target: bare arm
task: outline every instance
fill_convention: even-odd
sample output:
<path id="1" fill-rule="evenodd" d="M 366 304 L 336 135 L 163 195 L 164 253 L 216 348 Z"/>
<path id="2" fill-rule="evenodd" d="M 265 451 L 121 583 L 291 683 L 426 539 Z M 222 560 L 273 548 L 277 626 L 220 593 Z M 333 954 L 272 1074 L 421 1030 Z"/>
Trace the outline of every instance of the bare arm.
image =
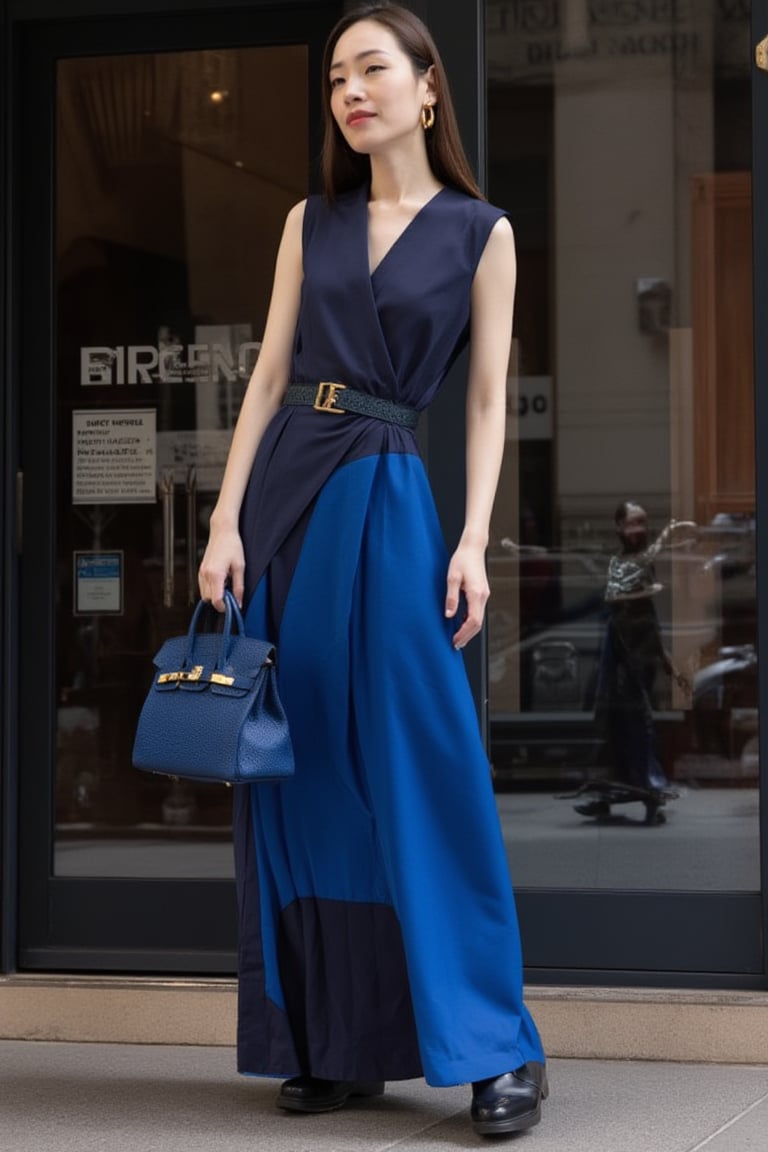
<path id="1" fill-rule="evenodd" d="M 244 554 L 238 527 L 240 509 L 257 449 L 265 428 L 279 407 L 289 379 L 291 356 L 299 308 L 302 277 L 302 230 L 304 207 L 304 201 L 292 208 L 287 217 L 277 257 L 271 301 L 259 356 L 248 385 L 232 440 L 219 496 L 211 516 L 209 541 L 199 570 L 200 595 L 221 610 L 224 585 L 227 577 L 231 577 L 234 596 L 241 604 L 244 591 Z"/>
<path id="2" fill-rule="evenodd" d="M 473 281 L 469 380 L 467 396 L 466 481 L 466 505 L 464 531 L 449 564 L 445 610 L 448 617 L 454 616 L 458 608 L 459 594 L 463 590 L 467 603 L 467 615 L 454 638 L 454 647 L 461 648 L 481 630 L 489 589 L 485 561 L 491 514 L 503 455 L 506 423 L 506 390 L 516 278 L 516 261 L 513 235 L 508 221 L 502 218 L 493 228 Z"/>

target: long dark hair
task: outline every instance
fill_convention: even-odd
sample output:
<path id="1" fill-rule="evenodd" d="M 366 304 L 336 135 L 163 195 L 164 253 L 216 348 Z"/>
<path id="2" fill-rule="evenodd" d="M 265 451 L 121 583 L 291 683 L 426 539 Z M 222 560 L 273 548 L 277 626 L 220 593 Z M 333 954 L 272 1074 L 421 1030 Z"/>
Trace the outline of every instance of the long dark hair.
<path id="1" fill-rule="evenodd" d="M 372 20 L 387 28 L 396 39 L 401 49 L 410 59 L 416 73 L 425 73 L 430 67 L 434 68 L 436 97 L 434 126 L 425 132 L 428 159 L 432 172 L 440 182 L 478 199 L 485 199 L 475 179 L 462 145 L 444 66 L 432 37 L 425 25 L 413 12 L 399 5 L 381 2 L 359 4 L 339 20 L 329 35 L 324 52 L 322 80 L 322 105 L 324 132 L 322 155 L 322 176 L 325 193 L 329 201 L 344 192 L 369 182 L 371 177 L 370 159 L 368 155 L 355 152 L 345 141 L 331 113 L 330 69 L 338 40 L 353 25 L 363 20 Z"/>

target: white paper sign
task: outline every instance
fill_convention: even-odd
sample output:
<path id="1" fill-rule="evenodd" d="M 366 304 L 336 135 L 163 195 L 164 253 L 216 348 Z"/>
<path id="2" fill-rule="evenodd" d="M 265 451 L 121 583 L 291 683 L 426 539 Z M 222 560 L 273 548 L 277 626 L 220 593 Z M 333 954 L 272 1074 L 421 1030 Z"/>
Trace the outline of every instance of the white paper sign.
<path id="1" fill-rule="evenodd" d="M 75 579 L 75 614 L 113 613 L 122 613 L 123 555 L 121 551 L 106 552 L 86 551 L 79 551 L 74 553 Z"/>
<path id="2" fill-rule="evenodd" d="M 93 410 L 74 410 L 73 415 L 73 482 L 72 499 L 74 504 L 122 504 L 153 503 L 156 499 L 156 417 L 154 409 L 97 409 Z"/>

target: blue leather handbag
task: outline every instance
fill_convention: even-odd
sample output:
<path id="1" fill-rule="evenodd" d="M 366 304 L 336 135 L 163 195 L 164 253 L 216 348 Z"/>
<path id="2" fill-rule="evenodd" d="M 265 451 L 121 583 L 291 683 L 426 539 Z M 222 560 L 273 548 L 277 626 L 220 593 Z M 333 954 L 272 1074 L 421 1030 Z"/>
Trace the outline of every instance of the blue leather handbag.
<path id="1" fill-rule="evenodd" d="M 194 612 L 187 635 L 166 640 L 154 659 L 157 672 L 140 714 L 133 752 L 133 765 L 146 771 L 197 780 L 232 784 L 284 779 L 294 773 L 294 761 L 286 716 L 277 691 L 275 650 L 272 644 L 245 636 L 242 615 L 233 594 L 226 589 L 223 632 L 199 632 L 203 615 L 214 610 L 201 599 Z"/>

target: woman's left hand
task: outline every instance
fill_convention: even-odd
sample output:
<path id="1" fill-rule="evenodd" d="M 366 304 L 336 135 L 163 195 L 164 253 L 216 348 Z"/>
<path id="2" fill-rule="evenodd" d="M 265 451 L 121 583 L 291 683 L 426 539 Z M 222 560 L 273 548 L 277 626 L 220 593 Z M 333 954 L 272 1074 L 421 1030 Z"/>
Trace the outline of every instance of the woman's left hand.
<path id="1" fill-rule="evenodd" d="M 462 649 L 482 628 L 486 604 L 490 594 L 485 562 L 485 547 L 461 542 L 450 560 L 447 577 L 447 591 L 445 605 L 445 614 L 447 618 L 454 618 L 458 610 L 460 593 L 464 594 L 467 610 L 460 627 L 453 637 L 453 645 L 455 649 Z"/>

